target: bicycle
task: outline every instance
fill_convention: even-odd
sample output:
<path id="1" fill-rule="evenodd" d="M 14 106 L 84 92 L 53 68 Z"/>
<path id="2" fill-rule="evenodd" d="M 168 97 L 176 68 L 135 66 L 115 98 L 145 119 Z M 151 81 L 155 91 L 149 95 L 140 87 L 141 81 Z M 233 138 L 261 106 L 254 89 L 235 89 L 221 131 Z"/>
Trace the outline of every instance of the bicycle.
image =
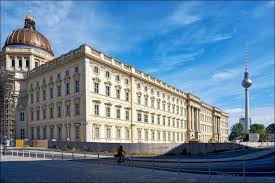
<path id="1" fill-rule="evenodd" d="M 116 164 L 123 165 L 130 165 L 130 159 L 126 157 L 126 153 L 124 154 L 122 155 L 124 156 L 120 156 L 116 154 L 115 156 L 114 154 L 114 161 Z"/>

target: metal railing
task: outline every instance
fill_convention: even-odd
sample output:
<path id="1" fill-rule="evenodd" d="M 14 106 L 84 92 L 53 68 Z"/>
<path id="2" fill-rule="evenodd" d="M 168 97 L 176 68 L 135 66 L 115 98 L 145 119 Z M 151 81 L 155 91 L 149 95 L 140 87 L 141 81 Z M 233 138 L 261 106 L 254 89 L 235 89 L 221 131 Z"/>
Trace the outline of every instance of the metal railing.
<path id="1" fill-rule="evenodd" d="M 248 162 L 244 160 L 240 161 L 212 161 L 210 160 L 202 162 L 178 159 L 165 159 L 153 157 L 139 158 L 141 157 L 127 157 L 127 163 L 117 163 L 113 156 L 100 155 L 99 153 L 95 154 L 80 153 L 70 152 L 61 152 L 41 150 L 30 150 L 16 148 L 6 149 L 5 154 L 18 157 L 33 158 L 43 160 L 68 160 L 81 161 L 102 164 L 115 164 L 121 166 L 128 166 L 144 168 L 152 169 L 152 171 L 157 170 L 171 171 L 176 172 L 180 174 L 184 172 L 191 173 L 208 174 L 209 176 L 216 175 L 229 175 L 246 177 L 247 176 L 275 176 L 275 167 L 273 167 L 272 171 L 259 171 L 257 172 L 248 170 L 249 167 L 245 164 Z M 232 171 L 232 167 L 234 167 L 234 171 Z M 2 148 L 1 153 L 2 155 Z"/>

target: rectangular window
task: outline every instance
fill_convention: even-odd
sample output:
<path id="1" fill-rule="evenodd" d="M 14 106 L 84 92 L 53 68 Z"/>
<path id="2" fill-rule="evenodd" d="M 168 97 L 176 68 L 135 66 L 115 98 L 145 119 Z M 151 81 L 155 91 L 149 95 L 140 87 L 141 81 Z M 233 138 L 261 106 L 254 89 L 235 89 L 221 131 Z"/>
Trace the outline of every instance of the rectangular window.
<path id="1" fill-rule="evenodd" d="M 155 132 L 153 131 L 151 131 L 151 140 L 155 140 Z"/>
<path id="2" fill-rule="evenodd" d="M 50 97 L 52 100 L 53 96 L 53 88 L 51 86 L 50 91 Z"/>
<path id="3" fill-rule="evenodd" d="M 25 114 L 24 116 L 25 113 L 24 112 L 20 112 L 20 120 L 21 122 L 25 121 Z"/>
<path id="4" fill-rule="evenodd" d="M 158 132 L 158 139 L 159 141 L 161 137 L 161 133 L 159 132 Z"/>
<path id="5" fill-rule="evenodd" d="M 160 124 L 160 115 L 158 115 L 157 118 L 157 123 Z"/>
<path id="6" fill-rule="evenodd" d="M 60 106 L 56 107 L 58 108 L 58 117 L 61 117 L 62 113 L 62 107 Z"/>
<path id="7" fill-rule="evenodd" d="M 25 133 L 24 129 L 20 129 L 20 139 L 25 139 Z"/>
<path id="8" fill-rule="evenodd" d="M 35 63 L 35 68 L 39 66 L 39 64 L 36 60 Z"/>
<path id="9" fill-rule="evenodd" d="M 40 139 L 40 128 L 37 128 L 37 139 Z"/>
<path id="10" fill-rule="evenodd" d="M 23 60 L 19 59 L 19 67 L 22 67 L 22 61 Z"/>
<path id="11" fill-rule="evenodd" d="M 106 117 L 110 117 L 111 111 L 110 110 L 110 106 L 106 106 Z"/>
<path id="12" fill-rule="evenodd" d="M 110 86 L 105 86 L 105 88 L 106 96 L 110 96 Z"/>
<path id="13" fill-rule="evenodd" d="M 130 139 L 130 131 L 131 130 L 127 129 L 125 131 L 125 137 L 126 139 Z"/>
<path id="14" fill-rule="evenodd" d="M 40 110 L 37 110 L 36 113 L 37 120 L 40 120 Z"/>
<path id="15" fill-rule="evenodd" d="M 70 116 L 70 105 L 66 105 L 66 116 Z"/>
<path id="16" fill-rule="evenodd" d="M 99 105 L 95 104 L 94 107 L 94 114 L 97 116 L 99 116 Z"/>
<path id="17" fill-rule="evenodd" d="M 70 82 L 67 82 L 66 85 L 66 95 L 69 95 L 70 93 Z"/>
<path id="18" fill-rule="evenodd" d="M 34 128 L 32 126 L 31 131 L 31 139 L 34 139 Z"/>
<path id="19" fill-rule="evenodd" d="M 52 128 L 54 127 L 50 128 L 50 139 L 54 139 L 54 128 Z"/>
<path id="20" fill-rule="evenodd" d="M 154 108 L 154 99 L 151 99 L 151 107 Z"/>
<path id="21" fill-rule="evenodd" d="M 77 102 L 75 105 L 75 115 L 80 115 L 80 106 Z"/>
<path id="22" fill-rule="evenodd" d="M 75 67 L 74 70 L 77 75 L 79 72 L 79 67 Z"/>
<path id="23" fill-rule="evenodd" d="M 144 122 L 148 123 L 148 114 L 144 114 Z"/>
<path id="24" fill-rule="evenodd" d="M 43 109 L 43 118 L 45 121 L 46 117 L 46 109 Z"/>
<path id="25" fill-rule="evenodd" d="M 141 96 L 139 94 L 137 97 L 137 103 L 140 104 L 141 104 Z"/>
<path id="26" fill-rule="evenodd" d="M 57 94 L 59 98 L 61 95 L 61 84 L 57 86 Z"/>
<path id="27" fill-rule="evenodd" d="M 142 116 L 140 112 L 138 112 L 137 115 L 137 121 L 140 122 L 142 121 Z"/>
<path id="28" fill-rule="evenodd" d="M 33 111 L 29 112 L 31 113 L 31 119 L 33 122 L 34 118 L 34 112 Z"/>
<path id="29" fill-rule="evenodd" d="M 75 126 L 75 139 L 78 140 L 80 139 L 80 127 L 79 126 Z"/>
<path id="30" fill-rule="evenodd" d="M 106 138 L 109 139 L 111 138 L 111 129 L 112 128 L 108 127 L 106 129 Z"/>
<path id="31" fill-rule="evenodd" d="M 99 83 L 98 82 L 94 82 L 94 91 L 95 93 L 99 93 Z"/>
<path id="32" fill-rule="evenodd" d="M 147 142 L 148 138 L 148 130 L 145 130 L 145 139 Z"/>
<path id="33" fill-rule="evenodd" d="M 116 118 L 119 119 L 120 119 L 120 108 L 117 108 L 116 111 Z"/>
<path id="34" fill-rule="evenodd" d="M 119 99 L 120 99 L 120 89 L 117 89 L 116 92 L 116 98 Z"/>
<path id="35" fill-rule="evenodd" d="M 50 107 L 50 118 L 54 118 L 54 112 L 53 109 L 54 111 L 53 107 Z"/>
<path id="36" fill-rule="evenodd" d="M 144 99 L 144 105 L 147 106 L 148 106 L 148 98 L 146 96 Z"/>
<path id="37" fill-rule="evenodd" d="M 99 131 L 99 127 L 96 127 L 95 130 L 95 138 L 98 139 L 99 139 L 100 134 Z"/>
<path id="38" fill-rule="evenodd" d="M 26 67 L 29 67 L 29 60 L 26 60 L 25 63 L 26 63 Z"/>
<path id="39" fill-rule="evenodd" d="M 125 100 L 128 101 L 129 101 L 129 92 L 125 92 Z"/>
<path id="40" fill-rule="evenodd" d="M 154 114 L 151 114 L 151 123 L 154 124 Z"/>
<path id="41" fill-rule="evenodd" d="M 166 141 L 166 132 L 163 132 L 163 141 Z"/>
<path id="42" fill-rule="evenodd" d="M 43 129 L 43 139 L 47 139 L 47 128 L 45 126 Z"/>
<path id="43" fill-rule="evenodd" d="M 66 76 L 69 76 L 69 70 L 66 70 L 65 72 Z"/>
<path id="44" fill-rule="evenodd" d="M 128 120 L 129 120 L 129 111 L 127 109 L 125 112 L 125 119 Z"/>
<path id="45" fill-rule="evenodd" d="M 141 138 L 141 130 L 138 130 L 138 140 L 141 140 L 142 136 Z"/>
<path id="46" fill-rule="evenodd" d="M 118 127 L 116 130 L 116 138 L 119 139 L 121 138 L 121 131 Z"/>
<path id="47" fill-rule="evenodd" d="M 157 109 L 160 110 L 160 101 L 157 101 Z"/>
<path id="48" fill-rule="evenodd" d="M 166 120 L 165 122 L 166 117 L 164 115 L 163 117 L 163 125 L 165 125 L 165 124 Z"/>
<path id="49" fill-rule="evenodd" d="M 75 93 L 78 93 L 79 91 L 79 80 L 75 80 Z"/>
<path id="50" fill-rule="evenodd" d="M 106 71 L 105 75 L 108 79 L 110 76 L 110 72 L 108 71 Z"/>
<path id="51" fill-rule="evenodd" d="M 12 67 L 15 67 L 15 61 L 16 60 L 12 59 Z"/>
<path id="52" fill-rule="evenodd" d="M 60 127 L 58 127 L 58 140 L 61 141 L 62 139 L 62 128 Z"/>

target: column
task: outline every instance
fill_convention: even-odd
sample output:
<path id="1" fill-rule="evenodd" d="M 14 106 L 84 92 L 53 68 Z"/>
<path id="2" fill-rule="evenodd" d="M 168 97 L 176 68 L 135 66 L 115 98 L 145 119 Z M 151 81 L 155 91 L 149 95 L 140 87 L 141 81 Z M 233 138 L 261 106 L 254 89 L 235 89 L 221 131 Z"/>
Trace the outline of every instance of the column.
<path id="1" fill-rule="evenodd" d="M 200 111 L 201 110 L 197 109 L 197 123 L 198 129 L 196 130 L 200 131 L 200 113 L 199 115 Z"/>
<path id="2" fill-rule="evenodd" d="M 190 130 L 191 128 L 191 108 L 189 105 L 187 108 L 188 112 L 187 117 L 188 117 L 187 122 L 187 129 Z"/>

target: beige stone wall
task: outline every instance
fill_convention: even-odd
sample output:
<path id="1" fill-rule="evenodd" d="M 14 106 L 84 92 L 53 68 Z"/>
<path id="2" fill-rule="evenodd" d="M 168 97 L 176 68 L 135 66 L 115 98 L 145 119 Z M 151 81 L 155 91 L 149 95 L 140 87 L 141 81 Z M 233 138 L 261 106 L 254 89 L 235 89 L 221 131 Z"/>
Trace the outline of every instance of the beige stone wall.
<path id="1" fill-rule="evenodd" d="M 217 108 L 205 103 L 199 98 L 189 93 L 185 93 L 145 73 L 112 58 L 86 45 L 83 45 L 78 48 L 67 53 L 47 63 L 35 68 L 32 61 L 26 85 L 20 84 L 21 90 L 26 90 L 28 94 L 27 117 L 28 121 L 29 137 L 35 139 L 49 139 L 66 140 L 69 134 L 70 140 L 76 140 L 92 142 L 126 142 L 163 143 L 181 143 L 196 139 L 202 142 L 207 142 L 212 138 L 222 142 L 227 140 L 228 116 Z M 67 117 L 63 114 L 63 110 L 70 105 L 70 116 Z M 75 92 L 75 81 L 79 80 L 79 92 Z M 66 95 L 66 85 L 70 81 L 70 94 Z M 32 60 L 38 57 L 33 53 L 28 57 Z M 61 85 L 61 96 L 58 96 L 58 86 Z M 76 114 L 76 105 L 79 105 L 79 114 Z M 37 101 L 37 91 L 41 98 Z M 47 117 L 44 120 L 44 109 Z M 74 72 L 76 67 L 78 68 L 78 73 Z M 44 89 L 46 92 L 46 98 L 44 99 Z M 50 96 L 52 87 L 53 97 Z M 39 118 L 36 117 L 39 110 Z M 51 117 L 51 110 L 53 110 L 53 114 Z M 60 116 L 60 106 L 62 111 Z"/>

